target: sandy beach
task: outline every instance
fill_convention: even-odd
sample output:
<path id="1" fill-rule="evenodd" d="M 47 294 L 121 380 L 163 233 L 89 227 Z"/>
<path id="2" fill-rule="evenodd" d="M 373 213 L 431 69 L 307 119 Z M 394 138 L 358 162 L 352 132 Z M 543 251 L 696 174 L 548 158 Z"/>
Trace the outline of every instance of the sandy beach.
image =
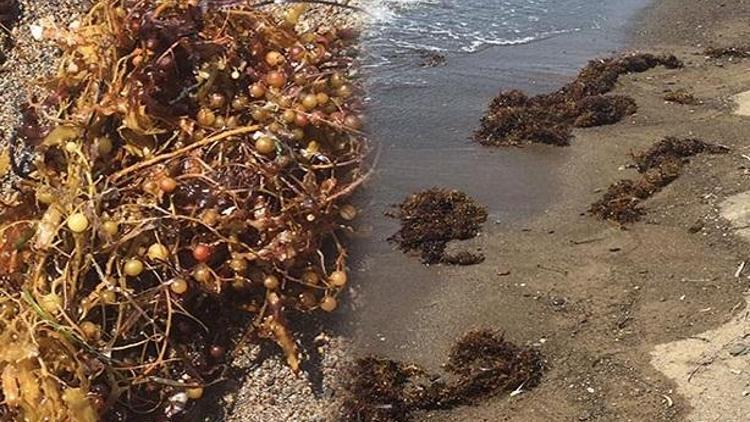
<path id="1" fill-rule="evenodd" d="M 294 376 L 274 347 L 251 345 L 237 352 L 229 382 L 214 391 L 194 420 L 229 421 L 335 421 L 341 370 L 349 359 L 371 353 L 420 364 L 437 372 L 455 340 L 471 328 L 490 328 L 504 332 L 507 340 L 536 349 L 545 358 L 546 372 L 537 388 L 490 398 L 476 405 L 415 415 L 414 421 L 741 421 L 750 415 L 750 372 L 743 356 L 750 351 L 745 304 L 750 272 L 745 268 L 750 217 L 750 168 L 750 117 L 738 115 L 737 95 L 750 90 L 749 58 L 706 58 L 705 47 L 748 47 L 750 3 L 742 0 L 657 0 L 631 21 L 627 51 L 674 54 L 686 64 L 682 70 L 660 68 L 621 77 L 614 92 L 634 98 L 639 112 L 614 125 L 575 130 L 572 145 L 564 148 L 537 145 L 500 151 L 487 150 L 487 154 L 517 155 L 520 169 L 542 161 L 556 170 L 549 174 L 528 176 L 540 188 L 528 205 L 522 187 L 512 193 L 493 193 L 493 173 L 478 180 L 474 188 L 492 209 L 493 201 L 517 202 L 506 207 L 523 210 L 524 218 L 509 218 L 496 212 L 480 236 L 460 246 L 483 251 L 486 261 L 471 267 L 422 266 L 416 262 L 389 261 L 405 285 L 402 292 L 371 293 L 378 288 L 361 284 L 362 280 L 388 276 L 384 268 L 368 269 L 368 251 L 357 248 L 357 242 L 383 242 L 378 248 L 393 249 L 384 240 L 391 232 L 353 238 L 357 272 L 371 274 L 355 279 L 344 310 L 302 326 L 300 340 L 308 358 L 301 376 Z M 725 155 L 702 155 L 690 158 L 678 179 L 643 203 L 646 213 L 642 221 L 624 227 L 589 216 L 587 210 L 613 182 L 636 177 L 631 154 L 648 148 L 666 136 L 700 138 L 732 149 Z M 37 77 L 53 71 L 57 52 L 32 38 L 29 27 L 45 17 L 66 26 L 90 5 L 84 0 L 21 1 L 25 12 L 13 32 L 15 42 L 0 70 L 0 129 L 6 138 L 20 119 L 18 109 Z M 692 106 L 665 102 L 664 93 L 680 89 L 691 92 L 699 101 Z M 373 297 L 404 311 L 395 315 L 386 305 L 373 311 L 361 304 Z M 488 161 L 461 161 L 460 155 L 446 174 Z M 424 167 L 444 165 L 439 151 L 435 158 L 425 157 Z M 385 197 L 390 200 L 405 184 L 389 186 Z M 372 201 L 367 188 L 361 197 L 365 207 Z M 458 144 L 470 134 L 456 134 Z M 370 321 L 377 328 L 361 328 Z M 383 209 L 370 209 L 380 217 Z M 462 175 L 461 184 L 472 180 Z"/>

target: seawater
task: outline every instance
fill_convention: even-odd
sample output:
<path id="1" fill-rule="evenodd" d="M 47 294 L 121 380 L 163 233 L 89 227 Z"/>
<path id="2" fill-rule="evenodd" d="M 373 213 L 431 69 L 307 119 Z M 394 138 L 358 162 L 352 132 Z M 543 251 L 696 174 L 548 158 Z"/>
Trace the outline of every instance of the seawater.
<path id="1" fill-rule="evenodd" d="M 400 68 L 424 52 L 449 54 L 474 53 L 493 46 L 510 46 L 527 44 L 565 34 L 606 28 L 622 1 L 618 0 L 398 0 L 374 0 L 364 3 L 369 27 L 364 39 L 367 65 L 380 68 L 379 76 L 393 67 Z"/>

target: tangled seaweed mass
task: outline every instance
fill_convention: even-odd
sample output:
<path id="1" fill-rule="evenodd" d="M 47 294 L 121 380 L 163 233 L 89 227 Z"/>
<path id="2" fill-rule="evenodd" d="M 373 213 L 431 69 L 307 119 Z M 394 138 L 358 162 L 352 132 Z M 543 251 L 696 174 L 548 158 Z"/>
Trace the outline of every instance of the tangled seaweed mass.
<path id="1" fill-rule="evenodd" d="M 660 65 L 672 69 L 682 67 L 682 63 L 673 55 L 656 56 L 649 54 L 633 54 L 625 57 L 591 61 L 579 74 L 575 80 L 554 93 L 529 97 L 522 92 L 516 90 L 500 93 L 491 103 L 488 111 L 482 120 L 480 129 L 475 133 L 475 139 L 484 145 L 501 146 L 512 146 L 527 143 L 541 143 L 563 146 L 569 145 L 573 127 L 591 127 L 612 124 L 637 111 L 637 107 L 633 98 L 617 95 L 604 95 L 613 90 L 620 76 L 628 73 L 643 72 Z"/>
<path id="2" fill-rule="evenodd" d="M 686 158 L 702 153 L 718 154 L 729 152 L 728 148 L 693 138 L 682 139 L 667 137 L 653 146 L 647 151 L 634 155 L 635 167 L 642 175 L 639 181 L 627 180 L 622 180 L 610 186 L 602 199 L 591 206 L 589 212 L 594 215 L 606 220 L 611 220 L 622 224 L 631 223 L 639 220 L 644 213 L 641 203 L 655 194 L 678 178 L 686 162 Z"/>
<path id="3" fill-rule="evenodd" d="M 45 35 L 64 50 L 59 71 L 48 83 L 49 96 L 31 100 L 24 112 L 24 121 L 13 140 L 14 190 L 3 199 L 0 245 L 0 365 L 3 420 L 162 420 L 182 416 L 211 384 L 221 380 L 224 355 L 232 346 L 230 335 L 254 327 L 253 334 L 276 340 L 294 371 L 301 359 L 286 316 L 319 310 L 334 311 L 340 290 L 347 284 L 346 250 L 339 238 L 357 212 L 346 200 L 367 175 L 363 162 L 370 148 L 359 131 L 361 103 L 353 80 L 353 32 L 347 28 L 319 27 L 305 33 L 296 23 L 306 6 L 300 4 L 275 14 L 234 1 L 232 7 L 202 7 L 195 1 L 101 0 L 69 30 L 46 28 Z"/>
<path id="4" fill-rule="evenodd" d="M 373 357 L 360 358 L 351 369 L 344 399 L 342 419 L 346 421 L 395 422 L 409 421 L 417 411 L 447 409 L 475 403 L 480 399 L 519 388 L 529 389 L 534 387 L 540 382 L 544 368 L 542 357 L 533 350 L 515 345 L 504 339 L 502 335 L 490 330 L 470 331 L 453 346 L 445 367 L 451 378 L 447 380 L 429 373 L 419 366 Z"/>
<path id="5" fill-rule="evenodd" d="M 418 251 L 424 264 L 444 263 L 454 265 L 471 265 L 484 261 L 484 256 L 464 251 L 453 255 L 446 253 L 446 247 L 449 241 L 470 239 L 478 235 L 482 225 L 487 219 L 487 210 L 463 192 L 434 188 L 411 195 L 400 204 L 398 211 L 391 216 L 400 219 L 402 224 L 401 229 L 388 240 L 398 243 L 400 249 L 405 252 Z"/>
<path id="6" fill-rule="evenodd" d="M 741 59 L 750 57 L 750 47 L 746 46 L 733 46 L 731 47 L 710 47 L 705 50 L 704 53 L 707 57 L 715 59 L 730 58 L 728 59 L 737 58 Z"/>

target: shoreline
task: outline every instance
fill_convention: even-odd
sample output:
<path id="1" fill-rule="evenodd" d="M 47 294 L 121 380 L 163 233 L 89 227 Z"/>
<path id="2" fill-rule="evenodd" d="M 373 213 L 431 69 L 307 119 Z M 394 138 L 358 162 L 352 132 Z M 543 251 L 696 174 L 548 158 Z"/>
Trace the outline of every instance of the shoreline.
<path id="1" fill-rule="evenodd" d="M 736 43 L 746 39 L 750 32 L 743 24 L 750 15 L 750 7 L 743 0 L 730 0 L 718 2 L 695 0 L 682 1 L 678 0 L 656 0 L 640 12 L 635 19 L 636 24 L 631 33 L 630 42 L 633 46 L 641 48 L 645 47 L 650 48 L 660 47 L 705 48 L 711 46 Z"/>
<path id="2" fill-rule="evenodd" d="M 411 299 L 410 320 L 419 323 L 404 336 L 442 334 L 424 358 L 429 366 L 444 359 L 444 348 L 462 331 L 489 326 L 503 330 L 511 341 L 536 347 L 547 359 L 549 369 L 538 388 L 513 397 L 500 396 L 476 406 L 419 415 L 432 421 L 475 420 L 547 421 L 552 420 L 643 420 L 666 421 L 713 417 L 712 409 L 750 411 L 737 385 L 750 379 L 725 370 L 741 363 L 722 358 L 724 372 L 701 371 L 692 381 L 708 388 L 726 384 L 721 399 L 685 387 L 685 367 L 664 368 L 674 361 L 700 359 L 703 355 L 671 357 L 675 347 L 700 349 L 701 341 L 670 347 L 670 343 L 698 337 L 718 338 L 726 334 L 720 328 L 744 306 L 744 284 L 733 277 L 737 264 L 746 258 L 746 245 L 721 216 L 723 200 L 750 189 L 745 173 L 750 146 L 743 141 L 750 128 L 750 120 L 731 114 L 730 96 L 750 89 L 750 75 L 745 75 L 748 61 L 709 61 L 702 56 L 703 47 L 710 44 L 730 45 L 750 39 L 750 31 L 738 25 L 750 12 L 750 6 L 739 0 L 725 0 L 722 7 L 699 0 L 657 0 L 630 21 L 631 41 L 621 49 L 678 54 L 688 65 L 681 71 L 660 69 L 621 78 L 615 93 L 635 97 L 640 112 L 615 125 L 575 131 L 573 145 L 565 149 L 535 146 L 525 150 L 481 151 L 520 156 L 546 155 L 559 164 L 559 170 L 548 179 L 554 183 L 553 198 L 540 213 L 524 221 L 507 220 L 485 226 L 485 234 L 467 243 L 482 250 L 488 258 L 484 264 L 462 268 L 443 267 L 419 268 L 420 279 L 412 283 L 439 281 L 426 288 L 415 286 L 420 296 Z M 350 347 L 328 323 L 310 331 L 330 334 L 302 339 L 310 350 L 318 352 L 319 368 L 312 380 L 296 378 L 273 351 L 254 346 L 239 358 L 235 370 L 243 375 L 227 388 L 239 391 L 208 407 L 233 410 L 212 420 L 284 420 L 327 421 L 333 383 Z M 666 135 L 702 137 L 734 148 L 727 157 L 701 156 L 692 158 L 680 178 L 645 203 L 648 213 L 644 221 L 623 229 L 582 214 L 612 182 L 635 175 L 623 166 L 630 162 L 630 152 L 641 151 Z M 53 61 L 54 51 L 44 51 L 3 82 L 2 130 L 15 125 L 15 106 L 24 80 L 42 71 L 39 63 Z M 677 87 L 690 89 L 704 102 L 694 107 L 664 103 L 663 91 Z M 37 7 L 33 20 L 62 9 L 69 18 L 87 2 L 59 0 L 40 8 L 30 0 L 22 2 Z M 15 31 L 25 31 L 18 54 L 31 48 L 27 17 Z M 714 345 L 720 350 L 737 339 L 731 336 Z M 661 28 L 666 16 L 681 23 L 673 27 Z M 658 364 L 670 377 L 653 367 Z M 734 377 L 730 384 L 720 377 Z"/>
<path id="3" fill-rule="evenodd" d="M 411 294 L 404 294 L 412 312 L 396 325 L 416 324 L 400 335 L 428 341 L 417 349 L 386 346 L 387 357 L 408 360 L 427 345 L 433 352 L 417 361 L 435 369 L 453 340 L 471 328 L 492 327 L 504 331 L 511 341 L 539 349 L 550 367 L 539 387 L 512 398 L 500 396 L 475 406 L 416 416 L 434 421 L 473 420 L 545 421 L 550 420 L 643 420 L 666 421 L 687 419 L 696 402 L 681 393 L 678 383 L 656 369 L 651 362 L 656 346 L 700 334 L 724 323 L 742 302 L 742 286 L 721 276 L 734 270 L 744 246 L 732 236 L 732 229 L 718 219 L 719 196 L 701 199 L 713 193 L 713 182 L 741 183 L 741 177 L 731 171 L 743 162 L 738 156 L 693 158 L 681 178 L 646 203 L 649 212 L 645 221 L 624 230 L 582 214 L 611 182 L 633 174 L 620 170 L 634 151 L 645 149 L 665 135 L 702 136 L 735 146 L 742 145 L 741 129 L 726 141 L 722 125 L 708 129 L 703 122 L 718 117 L 732 120 L 722 99 L 747 84 L 736 63 L 725 73 L 695 54 L 701 50 L 689 44 L 712 37 L 708 33 L 691 39 L 692 27 L 716 15 L 693 13 L 704 2 L 667 0 L 648 6 L 629 22 L 632 34 L 619 51 L 675 52 L 689 63 L 684 71 L 657 70 L 623 77 L 614 93 L 634 96 L 641 109 L 636 115 L 616 125 L 575 131 L 576 138 L 568 149 L 535 147 L 491 153 L 560 156 L 559 171 L 549 178 L 556 183 L 554 197 L 542 212 L 522 221 L 509 220 L 485 229 L 485 234 L 467 244 L 481 249 L 489 259 L 483 264 L 465 268 L 435 267 L 426 269 L 406 256 L 392 264 L 412 269 Z M 271 417 L 279 420 L 306 419 L 294 410 L 297 402 L 321 409 L 335 392 L 326 385 L 313 389 L 304 381 L 288 382 L 291 376 L 271 358 L 251 369 L 245 391 L 237 396 L 235 412 L 225 420 Z M 663 103 L 662 90 L 683 85 L 694 87 L 705 103 L 695 108 Z M 689 18 L 676 31 L 662 35 L 654 29 L 665 16 L 678 17 L 676 11 Z M 362 351 L 362 344 L 345 344 L 327 370 L 340 370 L 341 360 Z M 364 261 L 358 269 L 373 279 L 373 262 Z M 702 231 L 694 235 L 688 231 L 699 220 L 704 222 Z M 353 321 L 348 320 L 339 329 L 346 337 Z M 399 340 L 384 332 L 377 343 Z M 699 86 L 708 72 L 711 76 L 711 86 Z M 401 318 L 386 308 L 378 309 L 393 318 Z M 369 354 L 380 349 L 377 344 L 365 347 Z M 722 87 L 724 81 L 739 77 L 732 86 Z M 653 13 L 656 24 L 642 17 Z M 394 272 L 375 271 L 377 278 Z M 357 306 L 361 291 L 350 301 Z M 313 420 L 327 420 L 305 412 Z M 382 211 L 376 207 L 370 207 L 370 214 Z M 384 300 L 395 300 L 390 292 Z"/>

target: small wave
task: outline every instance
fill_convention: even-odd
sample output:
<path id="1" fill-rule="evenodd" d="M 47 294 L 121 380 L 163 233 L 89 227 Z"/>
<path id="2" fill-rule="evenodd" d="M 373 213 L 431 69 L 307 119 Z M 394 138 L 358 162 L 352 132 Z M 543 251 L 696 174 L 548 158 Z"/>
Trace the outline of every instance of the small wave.
<path id="1" fill-rule="evenodd" d="M 368 0 L 364 3 L 369 16 L 369 24 L 363 36 L 364 69 L 370 73 L 371 82 L 385 87 L 409 84 L 421 87 L 421 72 L 412 72 L 417 64 L 422 63 L 426 53 L 449 55 L 472 54 L 492 47 L 525 45 L 561 35 L 595 28 L 602 14 L 599 8 L 602 3 L 614 2 L 620 0 L 602 0 L 596 3 L 589 0 Z"/>
<path id="2" fill-rule="evenodd" d="M 559 35 L 578 32 L 582 29 L 578 28 L 572 28 L 574 29 L 551 31 L 545 32 L 535 35 L 512 39 L 493 39 L 481 37 L 478 37 L 470 42 L 470 44 L 461 48 L 462 51 L 468 53 L 473 53 L 478 51 L 487 46 L 503 46 L 522 45 L 547 39 Z"/>
<path id="3" fill-rule="evenodd" d="M 422 6 L 426 4 L 433 4 L 440 3 L 433 0 L 372 0 L 364 3 L 363 8 L 367 12 L 369 23 L 372 25 L 384 24 L 393 20 L 405 11 L 409 9 Z"/>
<path id="4" fill-rule="evenodd" d="M 371 17 L 365 43 L 384 54 L 392 57 L 415 50 L 448 53 L 472 53 L 490 46 L 505 46 L 525 44 L 562 34 L 579 31 L 586 26 L 581 26 L 581 15 L 591 14 L 590 0 L 498 0 L 490 2 L 483 0 L 370 0 L 366 7 Z"/>

